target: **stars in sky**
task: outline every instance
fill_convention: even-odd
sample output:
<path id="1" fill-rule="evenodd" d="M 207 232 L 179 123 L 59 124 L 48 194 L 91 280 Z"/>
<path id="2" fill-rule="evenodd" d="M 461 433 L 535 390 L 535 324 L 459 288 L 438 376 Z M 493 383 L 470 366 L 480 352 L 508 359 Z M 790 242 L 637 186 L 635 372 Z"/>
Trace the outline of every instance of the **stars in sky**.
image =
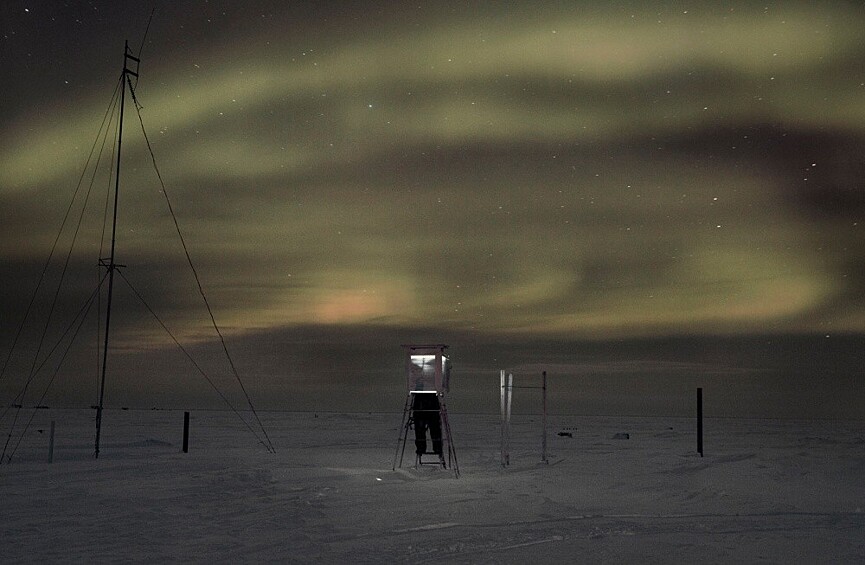
<path id="1" fill-rule="evenodd" d="M 865 119 L 861 97 L 861 15 L 849 7 L 794 4 L 729 9 L 704 3 L 673 11 L 662 5 L 604 6 L 546 4 L 525 8 L 408 6 L 383 10 L 374 21 L 356 8 L 331 9 L 304 3 L 275 10 L 206 2 L 193 11 L 160 7 L 145 45 L 140 94 L 145 122 L 160 134 L 156 151 L 172 183 L 234 327 L 305 323 L 327 320 L 412 326 L 432 319 L 467 328 L 616 335 L 771 328 L 807 329 L 817 322 L 852 331 L 865 325 L 861 308 L 845 309 L 859 283 L 849 281 L 858 253 L 844 242 L 856 236 L 863 204 L 854 187 Z M 122 33 L 136 46 L 150 11 L 120 3 L 18 10 L 41 21 L 10 19 L 3 30 L 8 68 L 21 78 L 8 87 L 15 102 L 3 110 L 0 195 L 10 207 L 28 195 L 61 194 L 66 180 L 74 177 L 115 68 Z M 131 187 L 146 186 L 146 164 L 140 141 L 129 144 Z M 23 208 L 6 233 L 44 217 L 35 207 Z M 26 244 L 26 257 L 40 257 L 45 236 Z M 132 255 L 145 243 L 134 238 L 125 244 Z M 76 87 L 72 97 L 56 86 L 59 67 L 60 84 Z M 81 27 L 47 27 L 52 18 Z M 253 263 L 257 281 L 253 293 L 247 286 Z M 50 53 L 37 61 L 19 54 Z M 158 218 L 136 213 L 132 221 Z"/>
<path id="2" fill-rule="evenodd" d="M 0 320 L 18 320 L 81 171 L 119 71 L 124 40 L 143 55 L 136 91 L 156 157 L 218 317 L 230 338 L 248 344 L 279 343 L 269 375 L 336 367 L 331 348 L 353 329 L 375 347 L 449 333 L 477 343 L 509 343 L 489 358 L 499 362 L 524 341 L 570 364 L 576 339 L 619 340 L 676 336 L 812 333 L 835 336 L 865 331 L 862 231 L 865 136 L 863 12 L 852 3 L 779 2 L 767 4 L 542 2 L 510 6 L 459 2 L 361 3 L 196 1 L 158 4 L 146 41 L 141 39 L 153 6 L 126 1 L 82 3 L 5 2 L 0 7 L 0 276 Z M 181 336 L 200 338 L 201 312 L 177 250 L 134 114 L 125 137 L 119 254 L 138 287 Z M 97 234 L 85 227 L 71 259 L 73 287 L 82 292 L 91 287 Z M 134 314 L 118 318 L 118 343 L 133 349 L 151 347 L 165 337 Z M 321 349 L 308 360 L 283 349 L 306 340 Z M 98 177 L 99 200 L 104 201 L 108 178 Z M 354 361 L 342 368 L 320 370 L 344 376 Z M 71 296 L 63 306 L 69 312 L 80 304 Z"/>

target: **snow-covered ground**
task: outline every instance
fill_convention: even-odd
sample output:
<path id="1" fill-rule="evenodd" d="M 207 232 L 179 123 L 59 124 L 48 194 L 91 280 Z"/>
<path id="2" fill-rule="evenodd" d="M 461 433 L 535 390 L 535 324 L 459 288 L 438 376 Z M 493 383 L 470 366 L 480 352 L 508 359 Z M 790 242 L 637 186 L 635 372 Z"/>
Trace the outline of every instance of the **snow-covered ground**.
<path id="1" fill-rule="evenodd" d="M 101 458 L 93 460 L 93 412 L 82 410 L 38 410 L 12 461 L 0 467 L 0 562 L 143 561 L 241 562 L 578 563 L 865 563 L 865 422 L 707 419 L 704 458 L 696 454 L 695 422 L 688 419 L 556 416 L 549 420 L 549 464 L 540 463 L 540 418 L 514 416 L 509 469 L 500 465 L 498 416 L 450 414 L 461 477 L 434 467 L 391 469 L 401 414 L 260 413 L 277 452 L 272 454 L 259 445 L 234 413 L 192 412 L 189 454 L 181 452 L 183 411 L 105 411 Z M 54 463 L 47 464 L 50 420 L 56 421 Z M 413 463 L 410 444 L 405 462 Z M 613 439 L 626 432 L 630 439 Z"/>

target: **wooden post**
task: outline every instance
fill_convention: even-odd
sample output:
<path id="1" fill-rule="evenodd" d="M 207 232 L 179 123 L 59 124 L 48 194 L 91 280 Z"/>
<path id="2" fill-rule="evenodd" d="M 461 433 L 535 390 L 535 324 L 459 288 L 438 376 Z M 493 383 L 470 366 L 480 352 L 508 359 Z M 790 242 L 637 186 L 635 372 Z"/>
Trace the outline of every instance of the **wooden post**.
<path id="1" fill-rule="evenodd" d="M 55 421 L 52 419 L 50 428 L 49 445 L 48 463 L 50 464 L 53 463 L 54 444 L 55 432 Z"/>
<path id="2" fill-rule="evenodd" d="M 543 429 L 542 436 L 542 457 L 541 459 L 542 463 L 548 463 L 547 454 L 547 375 L 546 371 L 542 371 L 542 408 L 543 412 L 542 417 L 542 425 Z"/>
<path id="3" fill-rule="evenodd" d="M 697 387 L 697 450 L 701 457 L 704 455 L 703 450 L 703 403 L 702 388 Z"/>
<path id="4" fill-rule="evenodd" d="M 190 417 L 190 413 L 186 410 L 184 413 L 184 419 L 183 442 L 183 452 L 188 454 L 189 423 Z"/>

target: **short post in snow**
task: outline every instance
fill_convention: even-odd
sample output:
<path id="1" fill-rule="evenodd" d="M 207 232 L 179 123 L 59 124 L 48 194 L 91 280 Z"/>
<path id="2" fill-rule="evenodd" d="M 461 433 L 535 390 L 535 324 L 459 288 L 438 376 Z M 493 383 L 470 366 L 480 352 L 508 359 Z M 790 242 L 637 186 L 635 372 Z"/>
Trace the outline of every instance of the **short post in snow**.
<path id="1" fill-rule="evenodd" d="M 703 401 L 702 388 L 697 387 L 697 451 L 702 458 L 704 454 L 703 449 Z"/>
<path id="2" fill-rule="evenodd" d="M 542 439 L 542 455 L 541 459 L 542 463 L 546 464 L 548 463 L 547 452 L 547 375 L 546 371 L 542 371 L 542 412 L 543 410 L 542 421 L 543 432 Z"/>
<path id="3" fill-rule="evenodd" d="M 190 414 L 187 410 L 184 413 L 184 419 L 183 442 L 183 449 L 182 447 L 184 453 L 188 453 L 189 426 Z"/>

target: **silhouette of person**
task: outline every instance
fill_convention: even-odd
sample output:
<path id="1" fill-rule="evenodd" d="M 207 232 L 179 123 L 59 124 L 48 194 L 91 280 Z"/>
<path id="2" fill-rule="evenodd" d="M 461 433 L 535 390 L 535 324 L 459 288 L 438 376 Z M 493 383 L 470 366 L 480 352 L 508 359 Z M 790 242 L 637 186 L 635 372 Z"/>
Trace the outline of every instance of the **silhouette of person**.
<path id="1" fill-rule="evenodd" d="M 413 394 L 413 414 L 415 434 L 416 454 L 419 456 L 426 453 L 427 444 L 426 435 L 428 429 L 434 453 L 441 457 L 443 453 L 442 446 L 440 407 L 437 393 L 425 393 L 423 394 Z"/>

